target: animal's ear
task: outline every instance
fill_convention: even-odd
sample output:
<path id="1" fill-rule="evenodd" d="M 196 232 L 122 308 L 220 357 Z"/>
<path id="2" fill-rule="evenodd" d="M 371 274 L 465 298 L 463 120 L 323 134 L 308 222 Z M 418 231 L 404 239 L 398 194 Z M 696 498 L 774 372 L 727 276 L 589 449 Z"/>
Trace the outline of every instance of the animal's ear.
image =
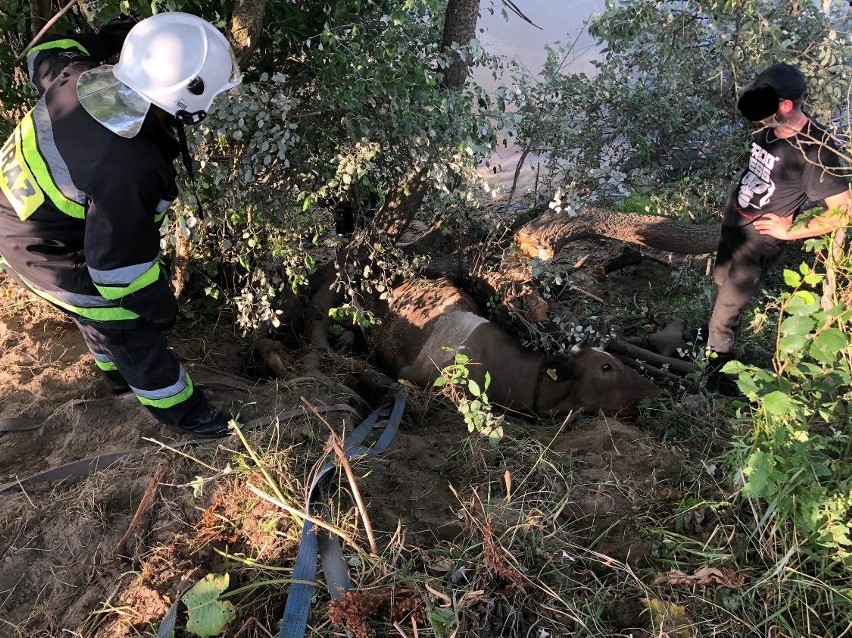
<path id="1" fill-rule="evenodd" d="M 559 382 L 571 380 L 575 379 L 577 375 L 577 362 L 571 357 L 562 356 L 549 358 L 542 364 L 546 367 L 546 374 L 554 381 Z"/>

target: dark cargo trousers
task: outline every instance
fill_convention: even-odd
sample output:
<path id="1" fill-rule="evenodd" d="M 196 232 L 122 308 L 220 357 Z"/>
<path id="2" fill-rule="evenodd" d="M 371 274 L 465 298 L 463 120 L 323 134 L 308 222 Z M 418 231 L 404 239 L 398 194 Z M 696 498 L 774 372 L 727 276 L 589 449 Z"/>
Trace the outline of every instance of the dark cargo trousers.
<path id="1" fill-rule="evenodd" d="M 721 354 L 734 354 L 736 335 L 742 311 L 759 287 L 765 271 L 776 263 L 784 252 L 785 242 L 759 233 L 752 225 L 742 226 L 723 226 L 713 274 L 717 293 L 709 324 L 707 348 Z"/>
<path id="2" fill-rule="evenodd" d="M 201 390 L 195 387 L 184 368 L 169 351 L 164 333 L 149 325 L 131 325 L 117 327 L 113 324 L 96 324 L 77 320 L 77 324 L 98 367 L 104 375 L 111 389 L 118 390 L 125 386 L 134 393 L 141 403 L 163 424 L 174 429 L 181 429 L 198 418 L 199 413 L 211 409 Z"/>

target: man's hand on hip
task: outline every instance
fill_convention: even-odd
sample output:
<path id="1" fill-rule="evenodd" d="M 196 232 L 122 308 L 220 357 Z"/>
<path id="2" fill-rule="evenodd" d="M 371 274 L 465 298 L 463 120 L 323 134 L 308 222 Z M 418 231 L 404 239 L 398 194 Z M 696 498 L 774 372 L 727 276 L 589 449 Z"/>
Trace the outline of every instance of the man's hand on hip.
<path id="1" fill-rule="evenodd" d="M 753 225 L 756 230 L 762 234 L 770 236 L 780 240 L 789 240 L 789 230 L 793 222 L 792 217 L 783 217 L 770 212 L 753 221 Z"/>

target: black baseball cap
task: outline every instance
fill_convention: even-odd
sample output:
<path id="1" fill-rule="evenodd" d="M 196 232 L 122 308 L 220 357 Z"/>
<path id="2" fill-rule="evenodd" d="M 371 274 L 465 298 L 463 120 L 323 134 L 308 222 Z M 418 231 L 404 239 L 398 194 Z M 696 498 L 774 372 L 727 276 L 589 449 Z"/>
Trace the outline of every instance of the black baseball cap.
<path id="1" fill-rule="evenodd" d="M 782 63 L 773 65 L 762 71 L 757 76 L 745 89 L 738 101 L 737 107 L 745 118 L 751 121 L 758 121 L 768 118 L 777 112 L 779 101 L 783 99 L 797 100 L 803 96 L 806 90 L 806 82 L 804 76 L 800 70 L 794 66 Z"/>

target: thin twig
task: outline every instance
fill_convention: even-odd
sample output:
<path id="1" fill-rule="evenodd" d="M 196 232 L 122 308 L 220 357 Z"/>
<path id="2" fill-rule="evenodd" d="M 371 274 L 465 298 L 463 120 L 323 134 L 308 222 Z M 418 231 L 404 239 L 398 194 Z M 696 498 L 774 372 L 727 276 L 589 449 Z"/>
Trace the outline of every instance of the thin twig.
<path id="1" fill-rule="evenodd" d="M 578 292 L 587 296 L 605 305 L 607 302 L 601 298 L 595 295 L 580 288 L 572 284 L 568 286 L 569 291 Z"/>
<path id="2" fill-rule="evenodd" d="M 319 518 L 313 516 L 301 510 L 299 510 L 276 498 L 264 492 L 250 483 L 248 483 L 246 488 L 259 497 L 283 509 L 294 516 L 311 522 L 315 525 L 332 533 L 340 538 L 354 549 L 360 554 L 367 554 L 351 536 L 341 529 Z"/>
<path id="3" fill-rule="evenodd" d="M 24 49 L 16 58 L 14 63 L 17 64 L 21 62 L 26 56 L 29 51 L 39 42 L 46 32 L 54 26 L 57 21 L 69 11 L 76 4 L 78 0 L 70 0 L 59 12 L 44 25 Z"/>
<path id="4" fill-rule="evenodd" d="M 346 474 L 363 523 L 370 544 L 371 552 L 374 556 L 378 556 L 378 549 L 371 523 L 368 516 L 353 472 L 344 451 L 339 442 L 339 437 L 329 423 L 323 418 L 312 404 L 302 396 L 301 400 L 330 431 L 330 444 Z"/>
<path id="5" fill-rule="evenodd" d="M 126 531 L 118 543 L 113 553 L 114 557 L 124 554 L 126 544 L 145 513 L 151 508 L 155 501 L 160 484 L 168 469 L 169 463 L 167 459 L 162 459 L 150 483 L 145 490 L 135 513 Z"/>

